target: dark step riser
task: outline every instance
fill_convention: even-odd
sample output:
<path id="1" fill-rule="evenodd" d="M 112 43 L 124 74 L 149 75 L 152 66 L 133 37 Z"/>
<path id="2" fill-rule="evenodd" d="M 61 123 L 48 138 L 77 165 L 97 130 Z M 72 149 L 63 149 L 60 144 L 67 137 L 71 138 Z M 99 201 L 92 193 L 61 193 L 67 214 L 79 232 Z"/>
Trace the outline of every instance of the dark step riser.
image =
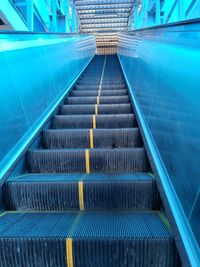
<path id="1" fill-rule="evenodd" d="M 94 115 L 96 111 L 95 110 L 95 106 L 94 104 L 92 105 L 64 105 L 60 107 L 60 114 L 63 115 L 87 115 L 91 114 Z M 97 113 L 100 114 L 129 114 L 133 113 L 133 111 L 131 105 L 132 104 L 118 104 L 114 105 L 110 104 L 112 105 L 98 105 L 98 108 Z"/>
<path id="2" fill-rule="evenodd" d="M 95 79 L 91 79 L 90 77 L 85 77 L 87 78 L 81 80 L 76 84 L 79 85 L 99 85 L 101 81 L 101 79 L 97 78 L 98 79 L 93 78 Z M 113 79 L 106 81 L 103 80 L 102 83 L 102 85 L 111 85 L 109 84 L 119 85 L 124 84 L 124 81 L 116 81 L 115 79 L 111 80 Z"/>
<path id="3" fill-rule="evenodd" d="M 118 131 L 112 130 L 96 130 L 94 129 L 91 134 L 91 130 L 73 130 L 75 131 L 68 130 L 62 130 L 44 131 L 42 138 L 42 142 L 43 148 L 48 149 L 53 149 L 76 148 L 91 148 L 91 140 L 93 143 L 93 148 L 117 148 L 130 147 L 130 148 L 142 146 L 142 142 L 140 134 L 138 129 L 116 130 Z"/>
<path id="4" fill-rule="evenodd" d="M 127 172 L 145 172 L 149 171 L 149 165 L 147 157 L 144 148 L 133 148 L 135 149 L 107 150 L 108 149 L 100 150 L 90 150 L 86 156 L 86 151 L 82 150 L 43 150 L 30 151 L 28 154 L 28 165 L 30 172 L 35 173 L 79 173 L 84 172 L 91 173 L 100 172 L 111 173 L 120 172 L 118 173 Z"/>
<path id="5" fill-rule="evenodd" d="M 130 103 L 130 98 L 127 96 L 120 96 L 118 97 L 100 97 L 97 101 L 97 97 L 69 97 L 65 100 L 64 104 L 97 104 L 98 101 L 99 101 L 99 104 L 121 104 Z"/>
<path id="6" fill-rule="evenodd" d="M 125 211 L 138 209 L 143 210 L 156 210 L 160 208 L 160 199 L 159 199 L 155 181 L 107 181 L 103 182 L 99 181 L 91 181 L 89 182 L 83 182 L 83 207 L 79 203 L 79 186 L 78 182 L 27 182 L 23 183 L 19 182 L 8 182 L 6 188 L 6 197 L 7 209 L 12 210 L 58 211 L 77 210 L 75 211 L 81 210 L 90 211 L 94 210 L 116 211 L 121 210 Z"/>
<path id="7" fill-rule="evenodd" d="M 102 85 L 101 90 L 122 90 L 126 88 L 126 85 L 125 84 L 117 85 L 109 84 L 111 85 Z M 99 85 L 77 85 L 73 87 L 75 88 L 73 89 L 82 90 L 97 90 L 99 89 Z"/>
<path id="8" fill-rule="evenodd" d="M 99 91 L 97 90 L 92 91 L 94 90 L 73 90 L 70 94 L 70 96 L 74 96 L 78 97 L 85 96 L 95 96 L 97 97 L 99 93 Z M 100 94 L 102 96 L 124 96 L 128 94 L 127 90 L 103 90 L 105 91 L 101 91 Z"/>
<path id="9" fill-rule="evenodd" d="M 178 267 L 180 264 L 177 251 L 175 247 L 173 239 L 147 239 L 139 238 L 135 239 L 125 238 L 116 238 L 108 239 L 95 237 L 89 240 L 86 238 L 72 237 L 72 253 L 66 247 L 66 238 L 50 238 L 46 237 L 42 238 L 38 237 L 24 238 L 8 238 L 4 237 L 0 239 L 1 256 L 0 254 L 0 263 L 1 267 L 29 267 L 53 267 L 51 266 L 62 267 L 70 266 L 77 267 L 129 267 L 133 266 L 138 267 Z M 67 261 L 66 250 L 72 257 L 73 265 L 68 265 Z"/>
<path id="10" fill-rule="evenodd" d="M 90 115 L 78 116 L 74 115 L 76 116 L 55 116 L 53 119 L 52 124 L 52 128 L 57 129 L 71 129 L 69 128 L 77 129 L 84 128 L 88 129 L 95 128 L 132 128 L 137 126 L 136 120 L 134 115 L 102 115 L 92 116 Z"/>

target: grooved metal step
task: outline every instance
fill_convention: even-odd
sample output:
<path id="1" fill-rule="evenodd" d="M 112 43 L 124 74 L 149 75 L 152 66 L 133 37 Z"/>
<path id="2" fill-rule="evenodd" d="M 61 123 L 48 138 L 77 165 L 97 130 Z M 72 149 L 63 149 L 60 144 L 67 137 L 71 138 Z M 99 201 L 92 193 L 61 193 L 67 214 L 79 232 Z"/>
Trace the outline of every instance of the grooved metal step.
<path id="1" fill-rule="evenodd" d="M 105 96 L 107 97 L 102 96 L 97 99 L 97 97 L 69 97 L 65 99 L 64 103 L 67 104 L 97 104 L 98 100 L 99 102 L 99 104 L 115 104 L 130 103 L 130 99 L 129 96 Z"/>
<path id="2" fill-rule="evenodd" d="M 116 172 L 145 172 L 149 171 L 149 163 L 144 148 L 125 148 L 121 149 L 93 149 L 89 150 L 79 149 L 42 150 L 40 149 L 36 150 L 32 150 L 28 152 L 28 165 L 30 173 L 51 173 L 88 172 L 94 173 L 95 172 L 105 172 L 109 173 Z"/>
<path id="3" fill-rule="evenodd" d="M 54 116 L 41 135 L 41 139 L 33 144 L 26 156 L 26 173 L 17 177 L 11 176 L 3 186 L 2 197 L 5 201 L 6 208 L 11 211 L 0 214 L 0 267 L 134 267 L 179 267 L 181 264 L 169 223 L 164 214 L 159 211 L 162 205 L 154 176 L 150 173 L 151 169 L 132 107 L 131 102 L 119 62 L 116 56 L 95 56 L 66 98 L 63 105 L 59 107 L 59 114 Z M 144 98 L 142 108 L 148 108 L 148 98 L 139 91 L 138 96 Z"/>
<path id="4" fill-rule="evenodd" d="M 99 90 L 73 90 L 72 92 L 71 90 L 70 96 L 78 96 L 76 97 L 81 96 L 79 97 L 84 96 L 98 96 L 99 92 Z M 101 92 L 100 90 L 100 95 L 103 96 L 123 96 L 128 95 L 127 90 L 102 90 Z"/>
<path id="5" fill-rule="evenodd" d="M 118 115 L 60 115 L 54 116 L 52 122 L 52 126 L 54 129 L 63 128 L 115 128 L 131 128 L 136 126 L 136 120 L 134 115 L 132 114 L 120 114 Z"/>
<path id="6" fill-rule="evenodd" d="M 43 132 L 42 138 L 42 142 L 43 148 L 47 149 L 52 149 L 59 148 L 57 149 L 66 148 L 90 148 L 92 143 L 93 148 L 107 148 L 140 147 L 142 144 L 140 133 L 138 128 L 125 128 L 123 129 L 78 129 L 72 130 L 74 129 L 60 130 L 47 130 Z"/>
<path id="7" fill-rule="evenodd" d="M 98 90 L 99 88 L 99 84 L 78 84 L 80 85 L 75 85 L 74 88 L 78 90 Z M 103 84 L 101 90 L 119 90 L 117 89 L 121 90 L 126 88 L 126 85 L 125 84 L 121 84 L 117 85 L 110 83 L 112 84 L 107 85 Z"/>
<path id="8" fill-rule="evenodd" d="M 0 247 L 1 248 L 0 261 L 1 267 L 26 266 L 51 267 L 51 266 L 62 267 L 67 267 L 69 262 L 73 262 L 73 267 L 81 267 L 96 266 L 100 267 L 129 266 L 140 266 L 147 267 L 151 266 L 174 267 L 180 266 L 178 255 L 171 232 L 161 219 L 160 214 L 156 212 L 124 213 L 104 213 L 106 212 L 93 213 L 74 212 L 38 213 L 18 212 L 12 213 L 7 212 L 0 219 L 1 230 Z"/>
<path id="9" fill-rule="evenodd" d="M 137 209 L 144 210 L 156 210 L 160 208 L 160 200 L 155 180 L 149 175 L 144 173 L 122 174 L 90 174 L 86 175 L 82 174 L 71 174 L 66 174 L 68 175 L 37 174 L 20 176 L 16 179 L 9 180 L 6 184 L 6 203 L 7 209 L 14 210 L 64 211 L 69 210 L 83 210 L 87 211 L 98 210 L 112 211 L 133 210 Z M 82 188 L 82 192 L 80 192 L 80 182 Z M 82 202 L 80 202 L 80 198 L 82 198 Z"/>
<path id="10" fill-rule="evenodd" d="M 97 106 L 95 104 L 77 105 L 64 105 L 60 106 L 60 114 L 63 115 L 82 115 L 95 114 L 96 110 L 97 112 L 97 114 L 129 114 L 133 113 L 133 110 L 131 104 L 127 104 L 129 103 L 125 104 L 101 104 Z"/>
<path id="11" fill-rule="evenodd" d="M 101 76 L 100 79 L 95 78 L 95 75 L 94 78 L 90 78 L 86 76 L 85 79 L 83 79 L 79 80 L 77 84 L 80 85 L 78 84 L 84 85 L 84 84 L 88 85 L 92 85 L 95 84 L 93 85 L 97 84 L 98 86 L 101 80 Z M 119 85 L 124 84 L 124 81 L 122 80 L 117 80 L 113 78 L 114 79 L 109 79 L 105 80 L 105 79 L 102 80 L 102 84 L 107 85 L 113 84 L 115 85 Z"/>

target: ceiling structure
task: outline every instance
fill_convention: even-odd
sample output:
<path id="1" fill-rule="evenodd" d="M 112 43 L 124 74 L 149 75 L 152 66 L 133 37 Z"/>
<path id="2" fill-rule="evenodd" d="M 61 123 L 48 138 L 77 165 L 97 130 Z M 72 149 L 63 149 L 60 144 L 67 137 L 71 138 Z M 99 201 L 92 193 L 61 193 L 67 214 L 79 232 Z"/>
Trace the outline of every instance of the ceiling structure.
<path id="1" fill-rule="evenodd" d="M 96 35 L 97 48 L 99 53 L 108 53 L 109 51 L 115 53 L 117 44 L 117 36 L 118 32 L 126 31 L 129 23 L 129 18 L 133 8 L 133 4 L 134 0 L 74 0 L 77 8 L 78 14 L 80 21 L 81 33 L 90 33 Z"/>

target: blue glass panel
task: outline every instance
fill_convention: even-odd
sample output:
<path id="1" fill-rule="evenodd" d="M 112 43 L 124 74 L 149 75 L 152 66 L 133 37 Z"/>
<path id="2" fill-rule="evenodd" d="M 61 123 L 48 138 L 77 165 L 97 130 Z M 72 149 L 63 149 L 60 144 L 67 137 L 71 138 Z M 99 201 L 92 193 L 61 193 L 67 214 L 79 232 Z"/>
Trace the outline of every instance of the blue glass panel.
<path id="1" fill-rule="evenodd" d="M 91 59 L 96 51 L 95 40 L 93 36 L 85 35 L 69 35 L 39 34 L 2 34 L 0 36 L 0 68 L 1 72 L 0 87 L 0 105 L 1 109 L 0 116 L 0 172 L 5 166 L 5 164 L 11 160 L 18 149 L 24 137 L 28 138 L 31 133 L 45 116 L 55 102 L 60 96 L 66 92 L 68 88 Z"/>
<path id="2" fill-rule="evenodd" d="M 151 137 L 163 164 L 166 169 L 170 179 L 169 184 L 172 184 L 176 194 L 195 237 L 200 247 L 200 214 L 199 209 L 200 171 L 200 83 L 200 23 L 196 23 L 179 26 L 159 28 L 140 31 L 120 35 L 120 40 L 118 48 L 118 54 L 132 91 L 138 104 L 139 108 Z"/>

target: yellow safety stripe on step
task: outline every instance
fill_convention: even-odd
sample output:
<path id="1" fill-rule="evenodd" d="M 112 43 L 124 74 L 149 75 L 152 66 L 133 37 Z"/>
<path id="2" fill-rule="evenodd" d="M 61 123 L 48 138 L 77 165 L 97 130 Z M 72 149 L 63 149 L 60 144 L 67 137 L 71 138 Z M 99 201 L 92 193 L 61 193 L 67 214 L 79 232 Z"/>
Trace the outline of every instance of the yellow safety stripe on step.
<path id="1" fill-rule="evenodd" d="M 105 56 L 102 72 L 101 79 L 100 78 L 99 92 L 101 91 L 102 87 L 103 78 L 105 69 L 106 62 L 107 56 L 106 54 L 106 58 Z M 98 92 L 99 96 L 100 96 L 100 95 Z"/>
<path id="2" fill-rule="evenodd" d="M 154 173 L 148 172 L 148 176 L 149 175 L 153 178 L 155 178 L 153 174 Z"/>
<path id="3" fill-rule="evenodd" d="M 79 181 L 78 184 L 79 199 L 79 207 L 81 211 L 84 211 L 84 198 L 83 185 L 83 181 Z"/>
<path id="4" fill-rule="evenodd" d="M 99 105 L 100 99 L 99 95 L 98 97 L 97 95 L 97 105 Z"/>
<path id="5" fill-rule="evenodd" d="M 5 212 L 4 212 L 0 214 L 0 217 L 2 217 L 7 213 Z"/>
<path id="6" fill-rule="evenodd" d="M 67 238 L 66 241 L 66 249 L 67 263 L 67 267 L 73 267 L 73 246 L 72 242 L 73 244 L 72 238 Z"/>
<path id="7" fill-rule="evenodd" d="M 96 129 L 96 115 L 93 115 L 93 129 Z"/>
<path id="8" fill-rule="evenodd" d="M 94 147 L 93 133 L 93 129 L 90 129 L 90 148 L 93 149 Z"/>
<path id="9" fill-rule="evenodd" d="M 105 68 L 107 57 L 107 56 L 106 54 L 104 61 L 102 72 L 100 83 L 101 87 L 102 85 L 102 83 L 104 74 Z"/>
<path id="10" fill-rule="evenodd" d="M 99 105 L 95 104 L 95 115 L 98 115 L 98 106 Z"/>
<path id="11" fill-rule="evenodd" d="M 166 226 L 170 231 L 171 229 L 171 228 L 170 224 L 168 220 L 165 216 L 161 211 L 158 211 L 158 213 L 162 221 Z"/>
<path id="12" fill-rule="evenodd" d="M 87 148 L 85 151 L 85 161 L 86 169 L 86 173 L 90 173 L 90 160 L 89 151 Z"/>
<path id="13" fill-rule="evenodd" d="M 99 88 L 98 93 L 99 98 L 100 97 L 101 91 Z"/>

